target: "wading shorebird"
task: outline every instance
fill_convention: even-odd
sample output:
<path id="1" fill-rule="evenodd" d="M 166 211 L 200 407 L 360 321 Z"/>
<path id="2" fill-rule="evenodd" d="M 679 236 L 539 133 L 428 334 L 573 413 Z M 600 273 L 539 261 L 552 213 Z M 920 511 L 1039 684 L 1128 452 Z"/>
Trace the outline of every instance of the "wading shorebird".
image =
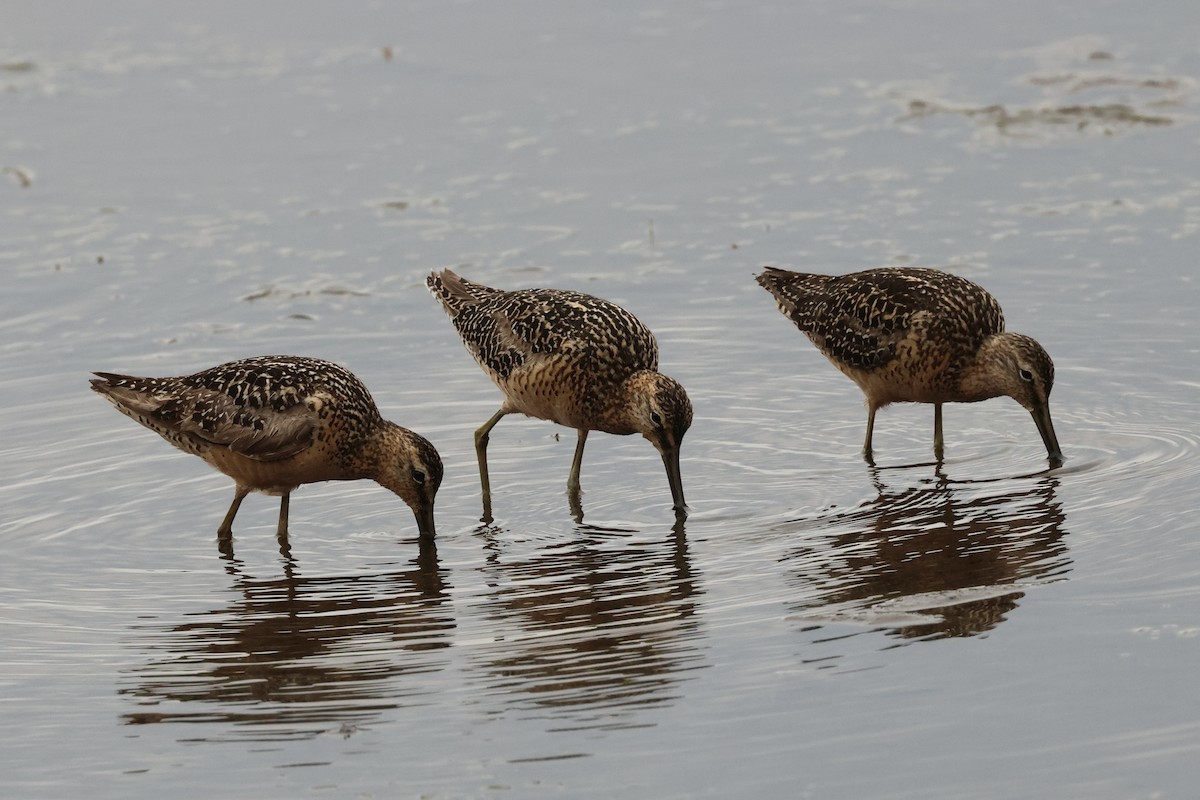
<path id="1" fill-rule="evenodd" d="M 679 462 L 681 442 L 693 419 L 692 405 L 682 385 L 658 371 L 658 347 L 654 335 L 636 317 L 614 303 L 574 291 L 547 289 L 502 290 L 471 282 L 448 269 L 431 273 L 426 284 L 445 309 L 468 350 L 505 396 L 500 409 L 474 434 L 486 516 L 490 511 L 490 490 L 486 454 L 490 431 L 503 416 L 516 412 L 577 429 L 578 439 L 568 482 L 568 493 L 578 501 L 583 450 L 589 431 L 596 430 L 619 435 L 641 433 L 661 454 L 677 514 L 687 514 Z"/>
<path id="2" fill-rule="evenodd" d="M 1046 448 L 1052 467 L 1062 466 L 1063 458 L 1052 424 L 1048 401 L 1054 378 L 1053 361 L 1034 338 L 1004 331 L 1004 315 L 996 299 L 979 285 L 960 277 L 931 268 L 879 268 L 838 276 L 802 273 L 768 267 L 755 280 L 774 296 L 782 314 L 792 320 L 838 369 L 854 381 L 864 393 L 869 412 L 863 455 L 872 464 L 872 436 L 876 411 L 892 402 L 934 403 L 934 446 L 936 459 L 943 459 L 942 404 L 946 402 L 974 402 L 1007 394 L 1030 412 Z"/>
<path id="3" fill-rule="evenodd" d="M 293 356 L 265 356 L 229 362 L 188 376 L 152 378 L 96 372 L 90 387 L 110 400 L 119 410 L 185 452 L 196 455 L 237 483 L 234 499 L 217 532 L 222 540 L 232 536 L 232 523 L 245 496 L 252 491 L 282 495 L 277 535 L 286 539 L 290 493 L 301 484 L 332 480 L 371 479 L 400 496 L 413 510 L 421 537 L 434 538 L 434 500 L 443 476 L 443 464 L 434 446 L 422 436 L 383 419 L 366 387 L 348 370 L 327 361 Z"/>

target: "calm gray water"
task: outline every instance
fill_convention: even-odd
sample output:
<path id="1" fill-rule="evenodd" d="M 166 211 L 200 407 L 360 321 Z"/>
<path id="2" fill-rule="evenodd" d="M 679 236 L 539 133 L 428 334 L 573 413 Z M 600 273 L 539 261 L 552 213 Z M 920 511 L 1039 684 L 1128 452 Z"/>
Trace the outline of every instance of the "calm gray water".
<path id="1" fill-rule="evenodd" d="M 1200 475 L 1198 287 L 1200 5 L 1122 2 L 499 3 L 169 4 L 128 1 L 96 6 L 9 2 L 0 32 L 0 514 L 0 793 L 7 797 L 439 797 L 1192 798 L 1200 755 L 1200 567 L 1195 494 Z M 277 500 L 254 495 L 243 505 L 232 553 L 218 550 L 214 533 L 233 491 L 229 481 L 120 416 L 86 389 L 90 369 L 172 375 L 247 355 L 281 352 L 332 358 L 357 372 L 389 417 L 430 437 L 447 461 L 435 547 L 420 547 L 408 508 L 373 483 L 310 485 L 293 496 L 290 558 L 273 536 Z M 675 526 L 660 461 L 644 440 L 593 435 L 584 461 L 584 519 L 573 519 L 564 491 L 575 435 L 548 423 L 508 417 L 492 433 L 495 521 L 482 526 L 471 434 L 500 402 L 422 285 L 428 269 L 446 266 L 493 285 L 579 288 L 626 304 L 659 334 L 664 370 L 687 386 L 698 414 L 682 450 L 691 518 Z M 777 311 L 751 277 L 764 263 L 832 273 L 887 264 L 940 265 L 985 284 L 1004 304 L 1010 328 L 1039 338 L 1057 361 L 1052 411 L 1068 463 L 1051 473 L 1030 417 L 1009 399 L 946 408 L 947 462 L 931 463 L 931 408 L 891 407 L 878 417 L 874 470 L 858 457 L 865 417 L 860 395 Z"/>

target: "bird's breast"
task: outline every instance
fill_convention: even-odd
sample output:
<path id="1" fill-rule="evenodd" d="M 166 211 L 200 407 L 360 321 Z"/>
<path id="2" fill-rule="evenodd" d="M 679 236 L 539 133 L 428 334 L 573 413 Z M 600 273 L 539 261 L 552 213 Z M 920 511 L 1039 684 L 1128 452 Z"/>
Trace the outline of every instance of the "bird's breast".
<path id="1" fill-rule="evenodd" d="M 200 454 L 207 463 L 239 483 L 265 492 L 284 492 L 303 484 L 351 477 L 338 459 L 319 445 L 314 445 L 289 458 L 272 461 L 264 461 L 247 457 L 224 447 L 212 446 Z"/>

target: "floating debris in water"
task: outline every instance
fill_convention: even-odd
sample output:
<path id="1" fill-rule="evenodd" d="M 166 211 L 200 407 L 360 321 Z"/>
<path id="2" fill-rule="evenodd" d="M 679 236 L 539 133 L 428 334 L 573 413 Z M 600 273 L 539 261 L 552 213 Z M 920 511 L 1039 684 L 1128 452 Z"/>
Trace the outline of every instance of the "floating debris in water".
<path id="1" fill-rule="evenodd" d="M 1180 79 L 1172 77 L 1131 78 L 1112 75 L 1079 75 L 1072 73 L 1055 75 L 1039 75 L 1030 77 L 1027 82 L 1036 86 L 1056 86 L 1065 84 L 1068 94 L 1098 88 L 1117 87 L 1135 89 L 1168 90 L 1176 90 L 1183 87 L 1183 83 Z"/>
<path id="2" fill-rule="evenodd" d="M 336 285 L 332 285 L 314 289 L 294 290 L 268 285 L 258 291 L 240 298 L 245 302 L 253 302 L 269 298 L 289 300 L 322 295 L 327 296 L 338 296 L 367 297 L 371 295 L 369 291 L 354 289 Z"/>
<path id="3" fill-rule="evenodd" d="M 12 175 L 21 188 L 29 188 L 32 184 L 32 179 L 30 173 L 23 169 L 15 167 L 4 167 L 2 171 L 3 173 Z"/>
<path id="4" fill-rule="evenodd" d="M 1140 128 L 1163 128 L 1180 122 L 1200 89 L 1200 81 L 1189 75 L 1165 73 L 1153 67 L 1121 66 L 1112 52 L 1097 45 L 1103 42 L 1070 40 L 1051 47 L 1029 51 L 1038 64 L 1034 70 L 1013 76 L 1014 82 L 1034 91 L 1031 97 L 1000 103 L 955 102 L 938 96 L 943 87 L 927 82 L 902 81 L 883 85 L 881 93 L 902 104 L 906 112 L 898 120 L 902 122 L 944 115 L 953 115 L 976 120 L 987 138 L 989 129 L 999 133 L 1004 141 L 1022 140 L 1033 144 L 1048 138 L 1085 134 L 1111 136 L 1135 131 Z"/>
<path id="5" fill-rule="evenodd" d="M 909 113 L 904 119 L 912 119 L 944 114 L 955 114 L 967 117 L 978 117 L 1002 131 L 1015 127 L 1040 124 L 1055 125 L 1072 125 L 1081 130 L 1093 125 L 1105 124 L 1104 134 L 1111 135 L 1114 131 L 1113 125 L 1129 125 L 1162 126 L 1174 124 L 1171 117 L 1143 113 L 1126 104 L 1117 103 L 1101 105 L 1072 105 L 1038 108 L 1022 108 L 1011 111 L 1003 105 L 997 104 L 982 107 L 950 106 L 922 100 L 911 100 L 908 107 Z"/>

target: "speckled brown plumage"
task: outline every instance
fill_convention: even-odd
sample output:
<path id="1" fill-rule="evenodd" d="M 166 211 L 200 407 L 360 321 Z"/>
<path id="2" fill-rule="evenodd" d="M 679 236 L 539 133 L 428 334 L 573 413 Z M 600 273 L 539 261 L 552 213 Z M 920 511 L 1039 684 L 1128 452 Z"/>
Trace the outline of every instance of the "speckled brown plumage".
<path id="1" fill-rule="evenodd" d="M 383 419 L 366 387 L 350 371 L 328 361 L 292 356 L 264 356 L 231 362 L 186 376 L 153 378 L 98 372 L 90 385 L 124 413 L 180 449 L 199 457 L 236 481 L 235 499 L 217 533 L 228 538 L 240 503 L 250 490 L 282 495 L 278 533 L 286 535 L 289 494 L 299 485 L 318 481 L 372 479 L 399 495 L 413 510 L 422 536 L 434 536 L 433 502 L 443 474 L 442 461 L 432 444 L 417 434 Z"/>
<path id="2" fill-rule="evenodd" d="M 1004 331 L 1004 315 L 996 299 L 976 283 L 939 270 L 924 268 L 882 268 L 835 276 L 804 273 L 768 268 L 755 279 L 774 296 L 781 312 L 795 323 L 827 358 L 863 390 L 869 413 L 864 452 L 869 461 L 875 411 L 891 402 L 923 402 L 935 404 L 935 452 L 942 458 L 941 404 L 945 402 L 974 402 L 1002 395 L 1011 396 L 1032 414 L 1052 462 L 1062 463 L 1062 456 L 1051 422 L 1048 400 L 1054 379 L 1053 361 L 1033 338 Z"/>
<path id="3" fill-rule="evenodd" d="M 505 395 L 501 408 L 475 435 L 486 508 L 491 503 L 486 464 L 486 444 L 491 428 L 506 414 L 518 412 L 578 429 L 578 443 L 567 488 L 578 493 L 581 458 L 587 434 L 591 429 L 621 435 L 642 433 L 663 456 L 676 509 L 685 509 L 678 463 L 679 445 L 692 420 L 692 405 L 681 384 L 658 372 L 658 347 L 654 335 L 634 316 L 616 304 L 583 293 L 551 289 L 502 290 L 475 283 L 447 270 L 431 273 L 426 283 L 452 320 L 467 349 Z"/>

